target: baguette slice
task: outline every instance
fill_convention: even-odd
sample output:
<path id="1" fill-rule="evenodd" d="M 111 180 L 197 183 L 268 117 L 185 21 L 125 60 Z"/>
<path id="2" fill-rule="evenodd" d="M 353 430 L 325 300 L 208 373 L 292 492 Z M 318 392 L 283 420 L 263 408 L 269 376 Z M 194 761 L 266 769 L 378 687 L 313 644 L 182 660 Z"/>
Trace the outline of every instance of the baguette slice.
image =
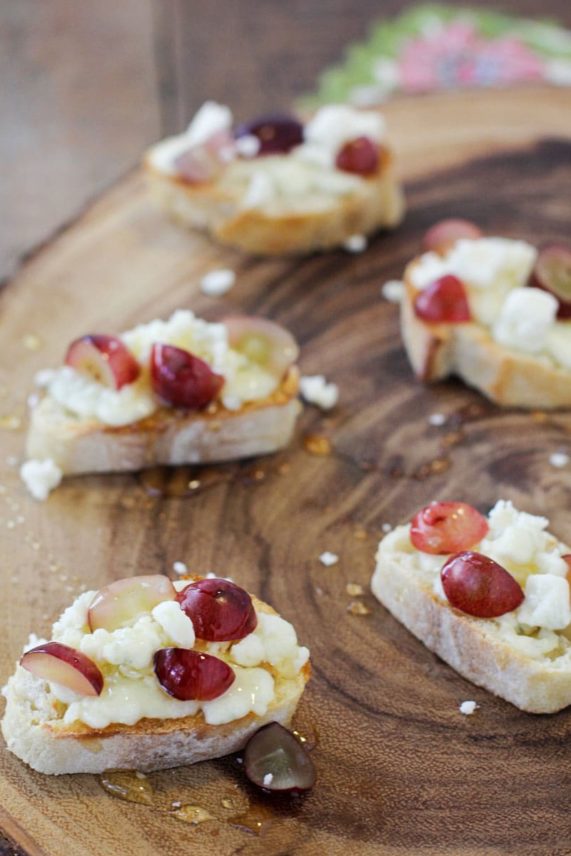
<path id="1" fill-rule="evenodd" d="M 416 375 L 422 382 L 433 383 L 455 375 L 499 405 L 535 409 L 550 409 L 571 407 L 571 372 L 530 355 L 510 350 L 497 343 L 485 326 L 476 323 L 446 324 L 427 324 L 414 313 L 414 301 L 417 291 L 410 281 L 410 265 L 405 273 L 405 291 L 401 306 L 401 332 L 409 360 Z"/>
<path id="2" fill-rule="evenodd" d="M 303 141 L 281 151 L 271 146 L 260 155 L 241 156 L 234 136 L 233 119 L 229 108 L 209 101 L 198 112 L 185 133 L 162 141 L 147 151 L 143 163 L 151 193 L 166 212 L 184 225 L 204 230 L 220 243 L 259 255 L 292 255 L 310 253 L 343 245 L 349 237 L 369 235 L 381 228 L 398 226 L 404 214 L 404 199 L 395 170 L 392 153 L 384 142 L 384 120 L 378 112 L 355 110 L 345 105 L 331 105 L 321 108 L 304 126 L 293 117 L 284 121 L 298 128 Z M 373 172 L 353 172 L 351 161 L 344 170 L 337 167 L 337 159 L 345 144 L 360 140 L 378 148 L 378 162 Z M 279 124 L 284 118 L 266 117 L 266 126 L 258 141 L 280 135 Z M 264 126 L 264 117 L 253 125 Z M 188 157 L 193 164 L 189 174 Z"/>
<path id="3" fill-rule="evenodd" d="M 132 726 L 116 724 L 97 731 L 80 722 L 66 725 L 56 717 L 58 701 L 53 707 L 46 703 L 45 685 L 19 666 L 4 691 L 7 706 L 0 726 L 9 750 L 33 769 L 44 774 L 99 773 L 113 769 L 134 769 L 148 771 L 186 765 L 227 755 L 242 749 L 251 735 L 272 720 L 288 726 L 312 671 L 308 662 L 294 678 L 283 678 L 274 671 L 275 697 L 264 716 L 251 713 L 238 720 L 226 724 L 213 726 L 206 723 L 201 713 L 177 719 L 143 719 Z M 276 614 L 272 608 L 253 597 L 256 611 Z"/>
<path id="4" fill-rule="evenodd" d="M 239 411 L 229 411 L 219 404 L 204 411 L 187 413 L 164 408 L 139 422 L 117 428 L 75 417 L 48 395 L 32 411 L 26 449 L 28 457 L 41 460 L 50 459 L 67 475 L 102 472 L 136 471 L 150 466 L 213 463 L 272 453 L 286 446 L 291 439 L 301 406 L 297 398 L 299 375 L 297 368 L 292 367 L 278 390 L 267 399 L 244 404 Z"/>
<path id="5" fill-rule="evenodd" d="M 243 181 L 215 181 L 193 185 L 176 176 L 162 172 L 154 166 L 148 153 L 144 165 L 151 194 L 168 214 L 181 224 L 206 231 L 218 242 L 256 255 L 298 255 L 327 250 L 340 246 L 353 235 L 370 235 L 382 228 L 392 228 L 400 223 L 404 215 L 404 198 L 396 176 L 392 155 L 384 146 L 381 150 L 381 164 L 375 176 L 359 178 L 356 188 L 349 193 L 324 199 L 322 205 L 315 205 L 315 197 L 310 198 L 305 211 L 299 204 L 295 209 L 279 206 L 243 207 L 245 189 Z M 250 162 L 245 166 L 253 174 L 257 162 Z M 234 163 L 225 169 L 226 175 L 236 168 Z"/>
<path id="6" fill-rule="evenodd" d="M 499 627 L 492 620 L 475 618 L 457 610 L 436 596 L 431 584 L 406 563 L 406 554 L 384 549 L 382 540 L 377 555 L 377 562 L 371 585 L 373 593 L 389 612 L 432 651 L 465 678 L 506 700 L 522 710 L 532 713 L 555 713 L 571 704 L 571 658 L 561 667 L 547 656 L 533 658 L 507 642 Z"/>

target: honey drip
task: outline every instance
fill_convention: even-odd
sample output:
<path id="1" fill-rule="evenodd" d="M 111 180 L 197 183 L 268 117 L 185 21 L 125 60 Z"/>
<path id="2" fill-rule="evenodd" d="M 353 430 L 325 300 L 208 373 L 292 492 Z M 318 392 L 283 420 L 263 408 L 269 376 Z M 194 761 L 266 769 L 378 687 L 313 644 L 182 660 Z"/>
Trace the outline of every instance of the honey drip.
<path id="1" fill-rule="evenodd" d="M 243 829 L 258 835 L 274 820 L 275 815 L 271 808 L 267 805 L 262 803 L 254 803 L 243 813 L 230 818 L 229 823 L 233 826 Z"/>
<path id="2" fill-rule="evenodd" d="M 331 454 L 332 450 L 332 446 L 330 441 L 326 436 L 318 434 L 307 434 L 303 440 L 304 449 L 312 455 L 321 456 L 326 456 Z"/>
<path id="3" fill-rule="evenodd" d="M 144 470 L 139 474 L 139 480 L 141 485 L 150 496 L 159 497 L 169 497 L 182 498 L 196 495 L 214 486 L 229 480 L 231 475 L 228 471 L 221 469 L 212 469 L 181 466 L 183 467 L 155 467 Z"/>
<path id="4" fill-rule="evenodd" d="M 184 804 L 177 807 L 170 813 L 181 821 L 188 823 L 193 826 L 197 826 L 205 822 L 212 820 L 216 820 L 216 818 L 205 809 L 198 805 Z"/>
<path id="5" fill-rule="evenodd" d="M 99 776 L 99 781 L 102 787 L 106 792 L 119 799 L 130 802 L 147 805 L 152 805 L 153 801 L 153 789 L 150 782 L 144 774 L 138 772 L 117 770 L 104 773 Z"/>

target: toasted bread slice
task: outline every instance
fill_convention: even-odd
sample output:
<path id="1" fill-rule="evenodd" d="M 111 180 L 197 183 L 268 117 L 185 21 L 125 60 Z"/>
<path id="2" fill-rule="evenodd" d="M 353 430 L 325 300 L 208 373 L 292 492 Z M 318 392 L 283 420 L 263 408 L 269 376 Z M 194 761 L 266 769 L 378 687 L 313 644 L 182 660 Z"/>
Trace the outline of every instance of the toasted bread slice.
<path id="1" fill-rule="evenodd" d="M 396 177 L 391 153 L 383 147 L 381 151 L 381 165 L 375 176 L 359 178 L 351 191 L 343 195 L 324 197 L 318 206 L 314 196 L 304 208 L 289 209 L 283 206 L 243 208 L 246 175 L 251 176 L 259 165 L 252 161 L 237 165 L 244 175 L 239 174 L 234 181 L 227 174 L 238 170 L 234 163 L 225 168 L 226 180 L 199 185 L 193 185 L 176 176 L 158 171 L 147 154 L 145 165 L 149 186 L 153 196 L 171 217 L 184 225 L 208 231 L 218 242 L 258 255 L 294 255 L 326 250 L 340 246 L 353 235 L 369 235 L 381 229 L 398 226 L 404 215 L 404 198 Z"/>
<path id="2" fill-rule="evenodd" d="M 410 552 L 395 544 L 395 539 L 408 538 L 408 527 L 401 526 L 380 542 L 371 588 L 378 600 L 412 633 L 430 649 L 465 678 L 530 713 L 554 713 L 571 704 L 571 648 L 566 630 L 557 634 L 560 646 L 542 655 L 540 649 L 531 653 L 526 646 L 533 645 L 533 637 L 519 636 L 497 621 L 473 617 L 452 607 L 443 595 L 437 593 L 430 574 L 424 573 L 410 562 Z M 442 565 L 447 557 L 441 556 Z"/>
<path id="3" fill-rule="evenodd" d="M 144 420 L 121 427 L 114 427 L 76 417 L 49 396 L 44 397 L 32 411 L 26 449 L 28 457 L 35 459 L 51 459 L 67 475 L 101 472 L 135 471 L 156 465 L 207 464 L 272 453 L 286 446 L 291 439 L 301 406 L 297 397 L 299 374 L 294 366 L 289 371 L 278 390 L 266 399 L 242 405 L 239 411 L 229 411 L 219 402 L 202 411 L 188 413 L 162 408 Z"/>
<path id="4" fill-rule="evenodd" d="M 170 719 L 142 719 L 134 725 L 112 724 L 100 730 L 94 729 L 81 722 L 65 724 L 62 719 L 62 704 L 46 693 L 46 684 L 28 673 L 19 665 L 4 691 L 6 707 L 1 726 L 4 738 L 10 751 L 38 772 L 57 775 L 71 773 L 99 773 L 112 769 L 133 769 L 148 771 L 186 765 L 223 756 L 241 750 L 250 736 L 266 723 L 275 721 L 288 726 L 312 671 L 308 661 L 294 677 L 281 676 L 272 666 L 264 665 L 273 675 L 275 684 L 274 699 L 263 716 L 252 713 L 223 725 L 207 725 L 202 714 Z M 257 612 L 275 613 L 274 609 L 252 597 Z"/>
<path id="5" fill-rule="evenodd" d="M 415 313 L 414 302 L 418 291 L 411 280 L 416 260 L 407 265 L 404 279 L 405 287 L 401 307 L 401 333 L 410 362 L 417 378 L 429 384 L 455 375 L 499 405 L 535 409 L 557 409 L 571 406 L 571 373 L 563 366 L 541 356 L 510 349 L 497 342 L 488 327 L 474 321 L 459 323 L 427 323 Z"/>

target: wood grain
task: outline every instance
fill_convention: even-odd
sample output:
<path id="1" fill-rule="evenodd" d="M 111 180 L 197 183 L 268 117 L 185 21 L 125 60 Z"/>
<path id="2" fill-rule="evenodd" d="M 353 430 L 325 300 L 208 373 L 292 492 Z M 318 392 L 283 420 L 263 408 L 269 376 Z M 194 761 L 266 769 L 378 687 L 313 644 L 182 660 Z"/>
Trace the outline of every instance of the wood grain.
<path id="1" fill-rule="evenodd" d="M 380 284 L 400 275 L 426 227 L 441 216 L 460 214 L 478 220 L 487 231 L 538 240 L 568 233 L 571 143 L 568 93 L 533 90 L 465 100 L 451 96 L 393 105 L 387 110 L 407 184 L 410 213 L 398 233 L 380 236 L 362 256 L 334 253 L 300 261 L 254 260 L 221 249 L 164 221 L 146 198 L 139 174 L 131 175 L 30 261 L 0 295 L 3 343 L 0 359 L 0 416 L 23 416 L 34 371 L 59 361 L 69 339 L 87 330 L 114 330 L 188 305 L 212 319 L 235 309 L 266 314 L 289 326 L 300 340 L 304 373 L 324 372 L 341 387 L 341 405 L 326 417 L 307 407 L 292 448 L 274 457 L 199 472 L 207 488 L 186 499 L 147 495 L 137 475 L 71 479 L 42 506 L 27 498 L 10 456 L 22 455 L 23 430 L 2 430 L 0 541 L 3 551 L 0 615 L 4 632 L 0 669 L 4 681 L 30 630 L 40 634 L 83 585 L 94 587 L 130 573 L 166 572 L 180 559 L 200 574 L 211 570 L 236 578 L 294 622 L 313 655 L 314 677 L 299 709 L 300 730 L 317 730 L 318 785 L 306 799 L 271 805 L 259 837 L 228 822 L 255 800 L 232 759 L 151 775 L 156 804 L 151 808 L 113 800 L 91 776 L 52 778 L 33 773 L 2 748 L 0 755 L 0 827 L 31 856 L 153 856 L 158 853 L 276 854 L 522 854 L 560 856 L 569 852 L 571 829 L 568 812 L 570 711 L 549 717 L 529 716 L 465 682 L 412 638 L 368 593 L 359 599 L 371 614 L 350 615 L 347 582 L 368 586 L 383 523 L 396 524 L 433 497 L 464 499 L 485 510 L 499 497 L 511 498 L 526 510 L 549 514 L 555 532 L 569 540 L 570 471 L 550 468 L 549 453 L 570 447 L 571 418 L 565 414 L 543 416 L 498 410 L 458 383 L 423 388 L 412 379 L 399 339 L 396 308 L 379 299 Z M 201 296 L 197 283 L 204 271 L 221 265 L 235 268 L 238 283 L 223 301 Z M 202 805 L 218 818 L 195 829 L 168 815 L 172 800 Z M 330 437 L 334 453 L 320 458 L 305 451 L 302 437 L 310 432 Z M 317 559 L 324 549 L 340 554 L 339 564 L 326 570 Z M 473 697 L 481 707 L 473 717 L 461 717 L 458 704 Z M 432 411 L 448 414 L 446 427 L 430 427 L 426 419 Z M 32 332 L 42 340 L 39 350 L 27 350 L 23 338 Z"/>

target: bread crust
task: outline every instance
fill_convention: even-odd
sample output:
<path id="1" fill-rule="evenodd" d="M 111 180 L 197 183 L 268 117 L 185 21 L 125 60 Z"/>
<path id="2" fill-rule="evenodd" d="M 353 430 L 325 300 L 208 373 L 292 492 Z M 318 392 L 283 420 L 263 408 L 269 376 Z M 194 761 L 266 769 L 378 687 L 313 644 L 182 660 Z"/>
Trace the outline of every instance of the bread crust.
<path id="1" fill-rule="evenodd" d="M 499 630 L 493 622 L 468 616 L 438 599 L 429 586 L 412 570 L 404 566 L 396 554 L 379 556 L 371 584 L 374 595 L 409 631 L 462 676 L 513 704 L 520 709 L 532 713 L 555 713 L 571 704 L 571 668 L 556 668 L 548 658 L 537 659 L 527 656 L 502 639 Z"/>
<path id="2" fill-rule="evenodd" d="M 290 442 L 301 406 L 297 398 L 299 372 L 294 366 L 287 374 L 278 390 L 269 398 L 243 405 L 239 411 L 228 411 L 220 403 L 203 411 L 186 413 L 163 407 L 146 419 L 121 427 L 110 427 L 94 421 L 76 418 L 49 396 L 42 399 L 32 412 L 26 447 L 28 458 L 52 459 L 66 475 L 87 473 L 133 471 L 156 465 L 207 464 L 272 453 L 284 447 Z"/>
<path id="3" fill-rule="evenodd" d="M 405 291 L 401 306 L 401 331 L 406 351 L 415 374 L 422 382 L 433 383 L 453 375 L 457 376 L 499 405 L 533 409 L 554 409 L 571 407 L 571 372 L 531 356 L 511 351 L 496 342 L 486 328 L 476 323 L 427 324 L 414 313 L 414 301 L 417 291 L 411 283 L 409 264 L 405 274 Z"/>
<path id="4" fill-rule="evenodd" d="M 99 773 L 112 769 L 133 769 L 148 771 L 191 764 L 240 751 L 252 734 L 265 724 L 273 721 L 289 725 L 311 673 L 309 661 L 294 678 L 282 678 L 267 664 L 275 679 L 275 698 L 263 716 L 250 713 L 238 720 L 220 725 L 208 725 L 201 713 L 176 719 L 142 719 L 134 725 L 112 724 L 103 729 L 94 729 L 81 722 L 65 725 L 62 720 L 47 719 L 15 693 L 9 682 L 6 694 L 6 708 L 1 724 L 2 733 L 10 751 L 38 772 L 57 775 L 72 773 Z M 253 597 L 256 610 L 274 614 L 273 608 Z"/>
<path id="5" fill-rule="evenodd" d="M 404 198 L 397 179 L 391 153 L 382 146 L 380 168 L 374 176 L 362 179 L 358 191 L 344 196 L 327 208 L 321 211 L 271 213 L 261 208 L 241 208 L 241 194 L 211 182 L 200 185 L 193 185 L 176 176 L 168 175 L 156 169 L 147 153 L 144 164 L 151 194 L 171 217 L 184 225 L 207 231 L 219 242 L 256 255 L 295 255 L 327 250 L 341 245 L 351 236 L 356 234 L 369 235 L 381 228 L 390 228 L 399 224 L 404 216 Z"/>

